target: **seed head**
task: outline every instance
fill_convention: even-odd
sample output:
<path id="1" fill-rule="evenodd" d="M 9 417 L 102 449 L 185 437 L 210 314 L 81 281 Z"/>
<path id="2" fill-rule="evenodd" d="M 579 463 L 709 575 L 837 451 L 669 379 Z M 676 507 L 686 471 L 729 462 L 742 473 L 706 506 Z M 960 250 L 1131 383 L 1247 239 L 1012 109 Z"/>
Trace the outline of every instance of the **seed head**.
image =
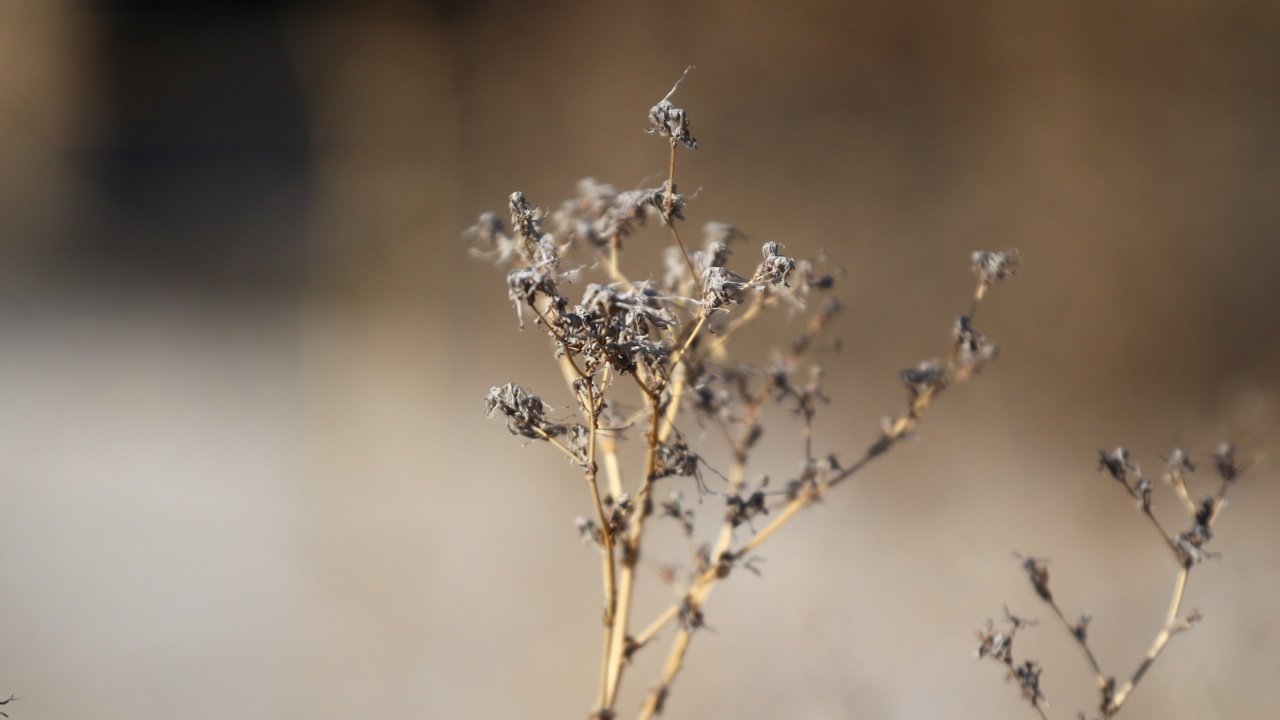
<path id="1" fill-rule="evenodd" d="M 766 242 L 762 247 L 763 260 L 756 270 L 751 280 L 752 284 L 760 283 L 776 286 L 787 286 L 787 276 L 796 268 L 796 262 L 793 258 L 781 255 L 779 242 Z"/>
<path id="2" fill-rule="evenodd" d="M 1114 479 L 1128 486 L 1130 476 L 1140 476 L 1140 469 L 1137 465 L 1130 462 L 1130 454 L 1126 447 L 1119 446 L 1110 452 L 1099 450 L 1099 471 L 1104 470 L 1108 471 Z"/>
<path id="3" fill-rule="evenodd" d="M 1007 279 L 1016 273 L 1020 260 L 1020 256 L 1016 248 L 1002 251 L 976 251 L 971 256 L 973 270 L 979 275 L 981 284 L 985 286 L 989 286 L 997 282 Z"/>
<path id="4" fill-rule="evenodd" d="M 670 138 L 672 143 L 682 143 L 692 150 L 697 148 L 697 141 L 691 134 L 688 117 L 684 109 L 675 106 L 669 101 L 693 66 L 689 66 L 685 71 L 666 96 L 649 110 L 649 126 L 647 131 L 661 136 Z"/>
<path id="5" fill-rule="evenodd" d="M 535 439 L 543 439 L 554 432 L 549 432 L 546 414 L 550 409 L 540 398 L 515 383 L 508 383 L 500 387 L 492 387 L 485 399 L 485 413 L 489 417 L 499 414 L 506 418 L 508 430 L 514 434 Z"/>

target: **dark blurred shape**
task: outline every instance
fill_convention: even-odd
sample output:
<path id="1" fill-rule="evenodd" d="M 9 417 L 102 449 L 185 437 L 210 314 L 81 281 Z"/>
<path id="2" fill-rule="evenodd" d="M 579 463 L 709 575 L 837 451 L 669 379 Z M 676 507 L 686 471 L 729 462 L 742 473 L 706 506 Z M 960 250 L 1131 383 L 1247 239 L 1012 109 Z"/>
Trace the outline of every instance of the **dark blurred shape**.
<path id="1" fill-rule="evenodd" d="M 106 205 L 107 218 L 83 236 L 87 261 L 149 279 L 190 283 L 279 285 L 297 280 L 306 239 L 306 205 L 309 146 L 304 104 L 289 55 L 277 2 L 155 2 L 124 0 L 103 6 L 100 56 L 97 66 L 106 117 L 86 159 L 88 176 Z"/>

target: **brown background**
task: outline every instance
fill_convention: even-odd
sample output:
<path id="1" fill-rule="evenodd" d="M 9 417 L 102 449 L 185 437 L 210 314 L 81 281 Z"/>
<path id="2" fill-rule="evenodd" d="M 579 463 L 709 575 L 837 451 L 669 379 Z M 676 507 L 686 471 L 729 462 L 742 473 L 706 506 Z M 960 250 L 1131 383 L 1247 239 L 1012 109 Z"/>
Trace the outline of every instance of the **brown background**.
<path id="1" fill-rule="evenodd" d="M 736 577 L 714 598 L 670 705 L 669 717 L 817 718 L 1030 717 L 995 665 L 971 661 L 975 629 L 1003 605 L 1045 620 L 1018 648 L 1042 661 L 1055 719 L 1095 702 L 1083 661 L 1032 595 L 1009 551 L 1052 557 L 1053 582 L 1069 611 L 1088 609 L 1103 666 L 1127 674 L 1159 626 L 1173 567 L 1119 490 L 1094 471 L 1094 450 L 1124 442 L 1150 470 L 1175 442 L 1204 459 L 1222 436 L 1264 455 L 1226 513 L 1213 547 L 1224 556 L 1195 572 L 1187 604 L 1207 616 L 1196 632 L 1179 637 L 1133 697 L 1124 717 L 1266 718 L 1280 712 L 1280 588 L 1274 459 L 1280 379 L 1280 7 L 1266 2 L 877 3 L 111 2 L 28 2 L 0 3 L 0 695 L 14 692 L 13 718 L 583 717 L 593 694 L 598 646 L 598 564 L 571 529 L 588 502 L 571 468 L 483 419 L 480 400 L 488 386 L 515 379 L 566 405 L 544 339 L 516 329 L 499 271 L 467 257 L 460 230 L 516 189 L 552 207 L 589 174 L 625 187 L 657 182 L 666 167 L 662 143 L 642 133 L 646 112 L 688 63 L 697 66 L 678 96 L 703 147 L 681 157 L 691 225 L 725 219 L 800 256 L 823 250 L 842 267 L 842 353 L 828 361 L 832 403 L 819 442 L 852 456 L 902 400 L 895 371 L 939 350 L 970 289 L 969 250 L 1018 246 L 1025 272 L 994 295 L 979 324 L 1003 346 L 999 366 L 940 402 L 919 436 L 767 546 L 764 578 Z M 757 471 L 785 477 L 796 456 L 781 425 Z M 653 675 L 656 652 L 631 673 L 625 717 Z M 758 358 L 785 330 L 767 325 L 743 345 Z M 635 240 L 637 264 L 667 240 L 657 232 Z M 640 599 L 642 618 L 670 599 L 658 589 Z M 653 561 L 679 558 L 673 541 Z"/>

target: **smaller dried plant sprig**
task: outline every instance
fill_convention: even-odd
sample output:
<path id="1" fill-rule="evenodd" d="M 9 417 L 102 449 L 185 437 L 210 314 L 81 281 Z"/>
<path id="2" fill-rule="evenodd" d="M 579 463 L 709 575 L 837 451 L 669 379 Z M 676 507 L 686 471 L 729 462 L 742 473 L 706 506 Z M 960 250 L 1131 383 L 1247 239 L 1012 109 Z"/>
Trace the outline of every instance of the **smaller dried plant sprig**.
<path id="1" fill-rule="evenodd" d="M 1042 719 L 1046 717 L 1044 709 L 1045 699 L 1040 687 L 1041 666 L 1034 660 L 1016 661 L 1013 652 L 1013 643 L 1018 632 L 1025 627 L 1035 625 L 1037 621 L 1025 619 L 1014 615 L 1005 607 L 1004 629 L 998 629 L 992 620 L 988 620 L 984 629 L 978 632 L 979 645 L 974 654 L 978 660 L 989 659 L 1003 665 L 1006 671 L 1006 680 L 1017 683 L 1023 697 Z"/>
<path id="2" fill-rule="evenodd" d="M 1170 551 L 1178 567 L 1171 600 L 1161 626 L 1141 662 L 1123 683 L 1104 672 L 1090 645 L 1089 630 L 1091 615 L 1081 614 L 1074 623 L 1064 613 L 1050 588 L 1047 561 L 1029 556 L 1017 555 L 1035 593 L 1051 610 L 1080 648 L 1093 675 L 1100 694 L 1099 710 L 1104 718 L 1118 714 L 1135 688 L 1163 652 L 1174 635 L 1190 629 L 1203 618 L 1198 610 L 1184 615 L 1182 609 L 1187 585 L 1192 569 L 1205 559 L 1216 556 L 1204 547 L 1213 538 L 1213 526 L 1226 502 L 1227 489 L 1238 479 L 1248 463 L 1240 463 L 1233 444 L 1222 442 L 1213 456 L 1217 477 L 1216 490 L 1197 503 L 1191 499 L 1188 481 L 1197 468 L 1184 448 L 1174 448 L 1165 460 L 1163 482 L 1173 488 L 1190 523 L 1187 530 L 1171 534 L 1154 514 L 1153 485 L 1125 447 L 1098 451 L 1100 471 L 1104 471 L 1124 489 Z M 1032 707 L 1044 718 L 1044 711 L 1039 702 L 1032 699 Z"/>
<path id="3" fill-rule="evenodd" d="M 841 463 L 836 452 L 815 452 L 812 427 L 827 399 L 819 356 L 833 348 L 821 340 L 840 307 L 833 299 L 815 297 L 833 288 L 834 274 L 821 271 L 822 261 L 791 257 L 779 241 L 761 242 L 759 263 L 734 271 L 731 247 L 747 237 L 731 225 L 710 222 L 704 228 L 704 248 L 690 254 L 676 226 L 684 220 L 687 199 L 676 191 L 676 149 L 696 149 L 687 112 L 670 102 L 680 82 L 649 113 L 649 131 L 669 140 L 668 177 L 660 188 L 623 191 L 594 179 L 580 182 L 577 195 L 548 216 L 518 191 L 509 197 L 510 230 L 496 214 L 486 213 L 468 233 L 478 244 L 476 254 L 506 267 L 508 294 L 523 328 L 526 317 L 548 337 L 581 422 L 552 420 L 552 408 L 534 393 L 511 383 L 492 388 L 485 400 L 489 416 L 503 418 L 512 434 L 553 445 L 583 470 L 594 513 L 573 521 L 583 542 L 600 552 L 604 606 L 600 677 L 592 718 L 616 718 L 619 693 L 629 662 L 670 626 L 676 633 L 666 660 L 637 717 L 650 718 L 663 710 L 693 637 L 707 625 L 704 608 L 713 588 L 739 568 L 759 573 L 757 550 L 776 532 L 910 434 L 934 399 L 946 388 L 971 378 L 996 356 L 996 347 L 974 328 L 972 318 L 988 287 L 1012 275 L 1016 254 L 980 252 L 972 258 L 979 280 L 969 312 L 954 321 L 947 358 L 927 361 L 901 373 L 907 388 L 907 409 L 889 420 L 853 464 Z M 653 515 L 669 521 L 652 526 L 678 529 L 692 552 L 683 575 L 678 564 L 662 563 L 659 578 L 676 591 L 676 599 L 645 626 L 634 624 L 634 596 Z M 801 462 L 781 483 L 770 484 L 767 474 L 747 482 L 766 408 L 777 403 L 790 410 L 800 425 Z M 781 308 L 806 315 L 803 331 L 767 362 L 748 363 L 730 353 L 730 343 L 764 313 Z M 665 270 L 633 281 L 621 268 L 622 239 L 636 234 L 655 216 L 671 238 Z M 691 444 L 688 422 L 723 440 L 731 462 L 725 473 L 711 467 Z M 643 462 L 631 483 L 625 481 L 617 447 L 629 438 L 643 444 Z M 704 542 L 696 537 L 696 510 L 704 502 L 718 512 L 718 531 Z M 659 487 L 691 481 L 700 504 L 686 503 L 679 489 L 665 491 L 666 501 L 655 500 Z M 1023 668 L 1023 682 L 1032 682 L 1031 668 Z"/>

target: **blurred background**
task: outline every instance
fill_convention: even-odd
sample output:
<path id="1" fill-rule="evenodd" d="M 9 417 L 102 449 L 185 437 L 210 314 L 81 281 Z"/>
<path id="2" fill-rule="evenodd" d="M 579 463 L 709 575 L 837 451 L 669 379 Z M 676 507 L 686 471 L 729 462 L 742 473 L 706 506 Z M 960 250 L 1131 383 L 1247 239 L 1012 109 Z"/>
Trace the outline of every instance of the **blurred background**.
<path id="1" fill-rule="evenodd" d="M 1019 247 L 1026 270 L 993 294 L 977 324 L 1003 346 L 1000 363 L 938 404 L 918 435 L 763 548 L 764 576 L 736 575 L 714 596 L 669 705 L 669 718 L 1031 717 L 996 665 L 972 661 L 976 630 L 1003 607 L 1045 621 L 1019 638 L 1018 654 L 1041 660 L 1053 718 L 1069 718 L 1097 702 L 1083 659 L 1033 595 L 1011 551 L 1050 557 L 1053 586 L 1068 612 L 1092 611 L 1094 647 L 1107 671 L 1128 676 L 1160 625 L 1176 568 L 1114 483 L 1095 472 L 1097 449 L 1126 443 L 1149 471 L 1177 443 L 1203 461 L 1223 437 L 1260 457 L 1224 515 L 1212 548 L 1223 555 L 1194 572 L 1187 602 L 1207 619 L 1177 638 L 1134 695 L 1124 718 L 1245 718 L 1280 714 L 1280 550 L 1274 449 L 1280 417 L 1280 6 L 1272 2 L 520 2 L 483 1 L 219 2 L 5 0 L 0 6 L 0 687 L 13 718 L 583 718 L 594 696 L 599 648 L 599 560 L 576 540 L 572 519 L 590 508 L 577 473 L 543 446 L 524 446 L 481 412 L 489 386 L 517 380 L 564 408 L 569 402 L 543 336 L 517 329 L 499 270 L 469 257 L 460 232 L 516 189 L 553 208 L 587 175 L 627 188 L 656 184 L 666 171 L 665 143 L 644 134 L 647 112 L 688 64 L 697 66 L 677 95 L 702 146 L 679 160 L 691 228 L 719 219 L 803 257 L 825 250 L 840 276 L 842 351 L 825 359 L 833 402 L 820 418 L 819 443 L 853 457 L 904 400 L 896 370 L 945 351 L 953 317 L 968 305 L 970 250 Z M 784 416 L 753 471 L 781 478 L 796 470 L 797 449 Z M 656 673 L 660 648 L 630 671 L 621 706 L 628 717 Z M 768 325 L 742 340 L 743 357 L 764 359 L 786 330 Z M 667 236 L 652 229 L 633 240 L 635 277 Z M 671 601 L 650 574 L 636 613 L 643 620 Z M 681 559 L 678 542 L 656 543 L 651 562 Z"/>

